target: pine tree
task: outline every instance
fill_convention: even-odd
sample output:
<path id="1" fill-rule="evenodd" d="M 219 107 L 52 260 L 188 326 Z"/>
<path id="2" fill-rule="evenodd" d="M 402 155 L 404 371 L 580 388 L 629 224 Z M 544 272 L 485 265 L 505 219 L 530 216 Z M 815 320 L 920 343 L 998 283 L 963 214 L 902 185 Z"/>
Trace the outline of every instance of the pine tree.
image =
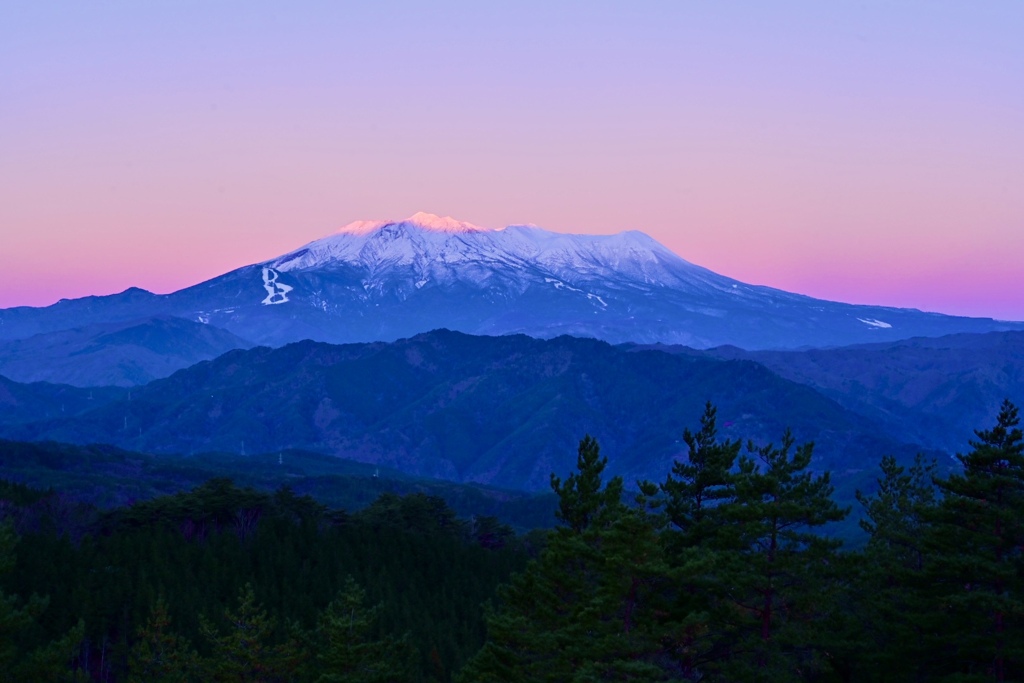
<path id="1" fill-rule="evenodd" d="M 241 589 L 237 611 L 226 609 L 224 615 L 228 630 L 222 634 L 209 620 L 201 619 L 201 632 L 211 646 L 212 654 L 203 660 L 204 680 L 222 683 L 282 683 L 293 680 L 305 657 L 304 653 L 291 638 L 275 644 L 274 640 L 276 625 L 257 601 L 252 584 L 247 584 Z"/>
<path id="2" fill-rule="evenodd" d="M 835 553 L 841 543 L 826 538 L 814 529 L 844 518 L 848 511 L 840 509 L 831 498 L 833 491 L 828 472 L 817 476 L 808 471 L 814 447 L 809 443 L 794 449 L 794 436 L 787 430 L 779 448 L 771 444 L 758 448 L 749 443 L 750 456 L 741 456 L 735 478 L 736 495 L 723 512 L 733 521 L 728 549 L 723 552 L 722 579 L 727 588 L 726 599 L 734 605 L 733 627 L 736 635 L 728 659 L 720 667 L 736 680 L 799 680 L 801 675 L 825 667 L 826 663 L 815 645 L 830 606 L 830 576 L 836 566 Z"/>
<path id="3" fill-rule="evenodd" d="M 893 456 L 883 456 L 877 491 L 870 496 L 858 491 L 856 497 L 863 507 L 866 518 L 860 521 L 861 527 L 871 535 L 866 547 L 847 571 L 853 596 L 845 601 L 850 606 L 845 629 L 850 640 L 861 640 L 847 652 L 847 666 L 865 673 L 872 672 L 881 679 L 894 681 L 921 680 L 927 676 L 931 665 L 925 649 L 926 635 L 936 627 L 928 621 L 934 616 L 933 604 L 922 591 L 927 582 L 924 571 L 931 557 L 925 540 L 930 530 L 929 522 L 938 503 L 934 483 L 936 464 L 918 455 L 910 469 L 898 464 Z"/>
<path id="4" fill-rule="evenodd" d="M 732 499 L 735 494 L 731 471 L 742 447 L 739 441 L 718 442 L 716 421 L 717 410 L 709 401 L 700 420 L 701 428 L 696 434 L 685 428 L 682 438 L 688 447 L 687 459 L 674 461 L 671 473 L 660 487 L 667 499 L 665 508 L 668 519 L 678 532 L 675 541 L 683 547 L 714 544 L 714 537 L 724 521 L 719 504 Z"/>
<path id="5" fill-rule="evenodd" d="M 387 638 L 378 641 L 372 637 L 379 606 L 368 609 L 365 605 L 365 592 L 350 575 L 345 580 L 343 588 L 322 614 L 314 635 L 316 657 L 311 678 L 318 683 L 401 683 L 412 678 L 412 650 L 406 638 L 401 639 Z"/>
<path id="6" fill-rule="evenodd" d="M 19 683 L 25 681 L 51 681 L 55 683 L 85 681 L 85 673 L 73 666 L 79 646 L 83 639 L 85 630 L 84 624 L 81 620 L 67 633 L 55 640 L 39 646 L 30 646 L 28 637 L 39 618 L 48 606 L 48 599 L 33 595 L 23 607 L 18 607 L 18 598 L 0 593 L 0 683 Z M 18 542 L 10 523 L 4 521 L 0 526 L 0 577 L 13 570 L 15 562 L 14 548 Z"/>
<path id="7" fill-rule="evenodd" d="M 666 652 L 655 609 L 666 586 L 666 570 L 654 523 L 641 503 L 631 507 L 622 502 L 623 482 L 618 476 L 602 484 L 607 459 L 600 456 L 598 443 L 589 436 L 580 441 L 576 471 L 564 481 L 552 474 L 551 484 L 560 501 L 556 515 L 562 525 L 552 532 L 544 552 L 499 593 L 500 607 L 488 615 L 488 639 L 484 647 L 461 672 L 458 680 L 468 683 L 509 682 L 674 681 L 674 664 Z"/>
<path id="8" fill-rule="evenodd" d="M 688 448 L 686 459 L 674 461 L 671 472 L 659 488 L 661 495 L 650 501 L 650 506 L 664 504 L 666 529 L 659 537 L 665 546 L 670 567 L 669 575 L 673 588 L 670 594 L 669 621 L 672 625 L 672 650 L 682 673 L 697 678 L 710 662 L 725 656 L 721 648 L 726 638 L 719 625 L 725 623 L 727 614 L 733 609 L 723 598 L 727 589 L 721 577 L 721 552 L 726 549 L 732 523 L 728 516 L 729 504 L 735 499 L 735 485 L 732 471 L 741 447 L 738 441 L 719 442 L 717 436 L 717 409 L 708 401 L 701 417 L 699 432 L 684 429 L 683 439 Z"/>
<path id="9" fill-rule="evenodd" d="M 935 603 L 942 607 L 941 624 L 930 655 L 954 681 L 992 681 L 1019 680 L 1024 674 L 1024 476 L 1024 444 L 1017 407 L 1005 400 L 992 430 L 976 431 L 977 440 L 971 442 L 973 451 L 956 456 L 964 471 L 936 481 L 943 497 L 932 522 L 931 546 L 937 558 L 926 570 Z"/>
<path id="10" fill-rule="evenodd" d="M 127 683 L 186 683 L 199 680 L 199 658 L 187 641 L 170 630 L 171 619 L 168 614 L 166 603 L 161 597 L 154 606 L 145 625 L 137 631 L 136 640 L 129 651 Z"/>
<path id="11" fill-rule="evenodd" d="M 860 521 L 860 525 L 871 537 L 867 548 L 881 561 L 892 566 L 900 566 L 920 570 L 924 563 L 923 534 L 927 523 L 925 518 L 936 504 L 935 488 L 933 482 L 936 475 L 936 465 L 934 461 L 927 463 L 919 453 L 910 469 L 899 465 L 893 456 L 883 456 L 880 466 L 882 477 L 877 480 L 878 490 L 870 497 L 857 490 L 856 497 L 863 507 L 867 518 Z"/>
<path id="12" fill-rule="evenodd" d="M 600 457 L 600 447 L 596 440 L 587 434 L 579 443 L 577 457 L 577 472 L 570 474 L 564 483 L 553 473 L 550 478 L 551 488 L 560 500 L 555 516 L 570 534 L 580 535 L 586 532 L 599 531 L 608 527 L 622 509 L 623 482 L 621 477 L 613 477 L 602 489 L 602 475 L 607 466 L 607 457 Z"/>

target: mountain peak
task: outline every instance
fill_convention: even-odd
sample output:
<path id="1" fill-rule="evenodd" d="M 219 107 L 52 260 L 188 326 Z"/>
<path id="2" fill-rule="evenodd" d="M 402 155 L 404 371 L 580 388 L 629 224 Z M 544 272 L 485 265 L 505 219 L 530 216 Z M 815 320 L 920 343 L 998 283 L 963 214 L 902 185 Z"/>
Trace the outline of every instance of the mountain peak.
<path id="1" fill-rule="evenodd" d="M 337 234 L 357 234 L 362 235 L 371 233 L 389 223 L 386 221 L 358 220 L 345 225 L 337 230 Z"/>
<path id="2" fill-rule="evenodd" d="M 485 232 L 490 230 L 473 224 L 455 219 L 450 216 L 442 217 L 434 214 L 423 212 L 418 212 L 409 217 L 398 221 L 374 221 L 362 220 L 349 223 L 338 230 L 338 234 L 346 234 L 367 235 L 389 225 L 406 225 L 433 232 L 458 233 Z"/>
<path id="3" fill-rule="evenodd" d="M 449 216 L 440 217 L 434 214 L 423 212 L 418 212 L 402 221 L 402 223 L 410 224 L 424 229 L 445 232 L 478 232 L 488 230 L 467 222 L 460 221 Z"/>

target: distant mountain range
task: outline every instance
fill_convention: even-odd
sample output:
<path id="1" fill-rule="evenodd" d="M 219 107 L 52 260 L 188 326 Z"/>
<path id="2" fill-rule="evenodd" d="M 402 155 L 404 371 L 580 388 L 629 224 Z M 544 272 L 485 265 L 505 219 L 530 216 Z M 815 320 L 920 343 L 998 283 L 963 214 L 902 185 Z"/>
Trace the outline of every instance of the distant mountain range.
<path id="1" fill-rule="evenodd" d="M 181 329 L 167 332 L 184 345 L 180 363 L 233 345 L 258 344 L 276 346 L 307 339 L 336 343 L 390 341 L 438 328 L 488 335 L 521 334 L 547 339 L 564 334 L 621 342 L 683 344 L 698 349 L 732 344 L 748 350 L 838 346 L 967 332 L 1024 330 L 1024 323 L 956 317 L 905 309 L 835 303 L 735 281 L 688 262 L 640 231 L 609 235 L 555 234 L 529 225 L 490 230 L 446 218 L 421 213 L 403 221 L 356 223 L 280 257 L 242 268 L 172 294 L 158 295 L 134 288 L 116 295 L 62 301 L 45 308 L 0 309 L 0 340 L 16 340 L 73 329 L 86 330 L 69 336 L 36 340 L 23 347 L 0 347 L 0 372 L 9 367 L 19 377 L 134 384 L 170 371 L 178 360 L 159 365 L 136 345 L 123 368 L 111 367 L 107 376 L 84 370 L 77 377 L 66 358 L 96 326 L 130 323 L 165 315 L 225 330 L 233 336 L 211 334 L 184 342 Z M 99 359 L 104 342 L 89 342 L 84 355 Z M 44 348 L 46 361 L 33 365 L 36 348 Z"/>
<path id="2" fill-rule="evenodd" d="M 718 405 L 722 437 L 774 441 L 790 426 L 799 441 L 816 441 L 815 469 L 832 469 L 847 500 L 855 486 L 870 487 L 882 454 L 906 458 L 923 451 L 949 466 L 954 452 L 967 450 L 975 428 L 989 427 L 1004 397 L 1024 406 L 1024 332 L 951 336 L 836 349 L 777 352 L 748 352 L 726 346 L 705 351 L 676 346 L 641 347 L 568 337 L 540 340 L 522 336 L 482 337 L 441 330 L 390 343 L 335 345 L 306 341 L 275 349 L 264 347 L 232 351 L 137 388 L 82 388 L 38 382 L 27 385 L 0 378 L 0 437 L 25 441 L 50 440 L 80 444 L 106 443 L 134 451 L 161 454 L 315 452 L 381 466 L 410 475 L 533 491 L 546 490 L 549 474 L 572 471 L 577 441 L 587 432 L 598 438 L 614 472 L 633 479 L 662 477 L 685 448 L 679 437 L 684 427 L 694 427 L 707 399 Z"/>
<path id="3" fill-rule="evenodd" d="M 143 384 L 237 348 L 252 348 L 252 344 L 222 329 L 178 318 L 164 316 L 123 322 L 99 323 L 53 332 L 37 334 L 26 339 L 0 341 L 0 375 L 21 382 L 52 382 L 84 387 L 109 385 L 116 386 L 134 386 Z"/>
<path id="4" fill-rule="evenodd" d="M 707 399 L 719 405 L 722 436 L 776 442 L 788 426 L 799 440 L 817 442 L 816 468 L 868 478 L 884 452 L 908 457 L 922 448 L 811 388 L 783 378 L 756 362 L 615 347 L 600 341 L 566 337 L 540 341 L 526 336 L 476 337 L 448 331 L 437 331 L 397 342 L 337 346 L 306 341 L 275 349 L 235 350 L 129 392 L 118 390 L 95 408 L 70 414 L 49 410 L 47 419 L 23 420 L 0 428 L 6 438 L 81 443 L 110 443 L 122 448 L 152 453 L 233 452 L 273 452 L 280 449 L 302 449 L 390 467 L 407 474 L 526 490 L 546 490 L 549 475 L 573 470 L 577 441 L 588 432 L 599 439 L 614 471 L 631 479 L 664 477 L 674 458 L 685 452 L 679 436 L 685 426 L 695 426 Z M 26 386 L 53 394 L 49 384 Z"/>
<path id="5" fill-rule="evenodd" d="M 833 303 L 734 281 L 689 263 L 640 232 L 603 236 L 554 234 L 528 225 L 489 230 L 421 213 L 405 221 L 354 224 L 291 253 L 165 296 L 134 289 L 118 295 L 62 301 L 47 308 L 0 309 L 0 436 L 14 440 L 101 443 L 153 454 L 309 452 L 337 456 L 418 476 L 532 491 L 546 490 L 549 475 L 574 469 L 576 443 L 587 432 L 599 438 L 614 472 L 633 479 L 662 478 L 682 451 L 681 429 L 695 425 L 707 399 L 719 405 L 722 436 L 775 442 L 791 426 L 798 440 L 817 443 L 815 468 L 834 470 L 847 499 L 854 486 L 870 486 L 881 454 L 907 458 L 922 450 L 948 465 L 950 453 L 966 449 L 974 428 L 989 426 L 1003 397 L 1024 405 L 1024 323 L 953 317 L 916 311 Z"/>
<path id="6" fill-rule="evenodd" d="M 59 419 L 86 413 L 121 397 L 127 390 L 113 387 L 79 388 L 67 385 L 40 382 L 27 384 L 15 382 L 0 375 L 0 431 L 5 426 L 17 425 L 51 419 Z"/>
<path id="7" fill-rule="evenodd" d="M 754 360 L 787 379 L 812 387 L 846 407 L 873 420 L 892 433 L 925 446 L 950 452 L 964 451 L 976 428 L 992 426 L 1002 400 L 1007 398 L 1024 407 L 1024 332 L 996 332 L 986 334 L 964 334 L 831 349 L 747 352 L 731 347 L 724 347 L 704 352 L 716 358 Z"/>

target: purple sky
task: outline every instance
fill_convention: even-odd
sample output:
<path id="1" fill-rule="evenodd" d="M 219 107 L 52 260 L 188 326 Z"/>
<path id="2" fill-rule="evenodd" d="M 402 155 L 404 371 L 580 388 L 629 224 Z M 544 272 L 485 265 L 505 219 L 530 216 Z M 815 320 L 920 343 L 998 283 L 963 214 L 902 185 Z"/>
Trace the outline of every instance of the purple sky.
<path id="1" fill-rule="evenodd" d="M 117 292 L 133 285 L 164 293 L 282 253 L 357 219 L 401 218 L 422 210 L 492 227 L 529 222 L 557 231 L 602 233 L 642 229 L 689 260 L 735 278 L 825 298 L 1023 320 L 1024 305 L 1024 2 L 411 3 L 174 2 L 7 3 L 0 18 L 0 253 L 5 273 L 0 306 L 49 304 L 60 298 Z"/>

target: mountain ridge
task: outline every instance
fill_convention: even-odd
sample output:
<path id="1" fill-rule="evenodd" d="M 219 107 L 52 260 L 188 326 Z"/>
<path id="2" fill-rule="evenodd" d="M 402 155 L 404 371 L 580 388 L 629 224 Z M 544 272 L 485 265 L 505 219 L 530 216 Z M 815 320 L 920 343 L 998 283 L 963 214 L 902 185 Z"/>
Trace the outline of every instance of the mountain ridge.
<path id="1" fill-rule="evenodd" d="M 754 361 L 688 357 L 653 351 L 627 351 L 600 341 L 563 337 L 543 341 L 523 336 L 473 337 L 452 331 L 436 331 L 391 343 L 332 345 L 308 341 L 273 349 L 266 347 L 232 351 L 120 396 L 82 414 L 5 427 L 4 438 L 79 443 L 108 443 L 131 450 L 169 454 L 207 451 L 262 452 L 298 448 L 393 468 L 415 475 L 526 490 L 546 490 L 550 473 L 571 471 L 579 438 L 588 433 L 598 438 L 609 457 L 611 470 L 631 480 L 661 476 L 684 448 L 678 434 L 697 420 L 707 399 L 719 405 L 722 437 L 777 441 L 788 426 L 800 441 L 817 441 L 815 468 L 835 470 L 848 481 L 871 472 L 884 452 L 909 457 L 920 448 L 880 433 L 870 419 L 854 414 L 813 389 L 784 379 Z"/>
<path id="2" fill-rule="evenodd" d="M 0 374 L 13 380 L 26 383 L 42 381 L 81 387 L 142 385 L 204 360 L 212 359 L 231 349 L 252 347 L 251 343 L 219 328 L 170 316 L 156 316 L 142 319 L 93 324 L 51 332 L 43 332 L 24 339 L 0 341 Z"/>
<path id="3" fill-rule="evenodd" d="M 733 348 L 709 349 L 700 353 L 720 358 L 754 360 L 785 378 L 814 388 L 843 405 L 882 424 L 891 432 L 900 433 L 925 446 L 953 452 L 964 449 L 978 426 L 993 423 L 1003 398 L 1024 406 L 1024 332 L 1009 331 L 980 334 L 962 334 L 931 338 L 920 337 L 886 343 L 800 351 L 745 351 Z"/>
<path id="4" fill-rule="evenodd" d="M 62 301 L 49 308 L 0 309 L 0 339 L 15 339 L 77 326 L 167 315 L 218 327 L 253 343 L 276 346 L 306 339 L 335 343 L 391 341 L 439 328 L 484 335 L 523 334 L 545 339 L 567 334 L 613 342 L 662 343 L 707 348 L 729 344 L 748 349 L 823 347 L 953 333 L 1024 329 L 1024 322 L 958 317 L 907 309 L 830 302 L 767 287 L 746 284 L 689 262 L 641 231 L 628 231 L 610 235 L 572 235 L 519 224 L 491 231 L 446 217 L 419 214 L 403 221 L 364 221 L 277 257 L 244 267 L 164 296 L 132 288 L 118 295 Z"/>

